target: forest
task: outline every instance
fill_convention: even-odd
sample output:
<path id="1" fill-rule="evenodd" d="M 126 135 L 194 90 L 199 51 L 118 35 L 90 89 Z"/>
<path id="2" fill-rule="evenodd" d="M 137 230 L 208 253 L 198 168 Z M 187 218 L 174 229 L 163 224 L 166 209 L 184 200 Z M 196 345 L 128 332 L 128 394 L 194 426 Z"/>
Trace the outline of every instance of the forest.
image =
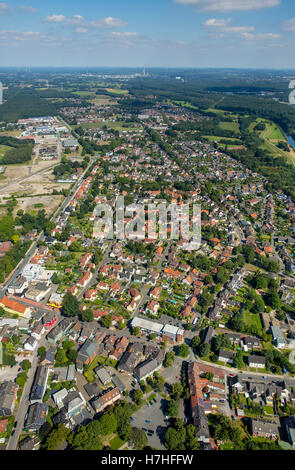
<path id="1" fill-rule="evenodd" d="M 1 160 L 1 164 L 9 165 L 10 164 L 24 163 L 31 160 L 32 152 L 34 143 L 28 139 L 22 140 L 11 137 L 5 136 L 0 136 L 0 145 L 4 145 L 11 148 L 7 150 Z"/>

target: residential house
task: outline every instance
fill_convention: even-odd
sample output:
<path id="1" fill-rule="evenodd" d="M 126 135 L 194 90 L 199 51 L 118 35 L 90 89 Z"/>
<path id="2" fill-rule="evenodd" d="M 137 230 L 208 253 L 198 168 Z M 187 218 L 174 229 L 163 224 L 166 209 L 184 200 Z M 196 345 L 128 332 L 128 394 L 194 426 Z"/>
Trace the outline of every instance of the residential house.
<path id="1" fill-rule="evenodd" d="M 0 386 L 0 416 L 12 416 L 14 409 L 17 397 L 18 385 L 12 381 L 4 381 Z"/>
<path id="2" fill-rule="evenodd" d="M 248 361 L 249 367 L 256 368 L 264 369 L 265 367 L 265 357 L 263 356 L 251 355 L 248 357 Z"/>
<path id="3" fill-rule="evenodd" d="M 47 404 L 38 402 L 33 404 L 29 406 L 25 427 L 31 431 L 35 431 L 33 432 L 39 431 L 40 428 L 45 424 L 48 411 L 48 406 Z"/>

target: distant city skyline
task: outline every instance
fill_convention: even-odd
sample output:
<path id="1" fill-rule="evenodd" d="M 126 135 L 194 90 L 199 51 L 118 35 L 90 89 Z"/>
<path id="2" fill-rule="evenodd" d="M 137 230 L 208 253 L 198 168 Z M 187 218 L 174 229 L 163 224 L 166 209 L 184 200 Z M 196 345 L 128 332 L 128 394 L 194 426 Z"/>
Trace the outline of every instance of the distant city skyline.
<path id="1" fill-rule="evenodd" d="M 1 66 L 12 66 L 34 67 L 38 66 L 115 67 L 136 67 L 147 68 L 156 67 L 201 68 L 206 67 L 295 69 L 291 54 L 295 37 L 295 6 L 293 0 L 152 0 L 139 2 L 135 0 L 113 0 L 94 2 L 90 0 L 69 2 L 53 0 L 49 3 L 35 0 L 28 0 L 29 4 L 23 4 L 24 0 L 13 0 L 6 2 L 0 2 L 0 42 Z"/>

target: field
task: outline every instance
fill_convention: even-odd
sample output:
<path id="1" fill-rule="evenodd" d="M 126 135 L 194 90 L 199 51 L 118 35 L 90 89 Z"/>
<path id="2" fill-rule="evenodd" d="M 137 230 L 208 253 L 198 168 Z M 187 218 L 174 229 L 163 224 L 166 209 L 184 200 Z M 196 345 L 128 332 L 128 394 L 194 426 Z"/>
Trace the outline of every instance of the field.
<path id="1" fill-rule="evenodd" d="M 18 204 L 14 209 L 15 215 L 20 208 L 26 212 L 30 212 L 33 215 L 42 209 L 45 209 L 47 215 L 50 215 L 55 212 L 64 199 L 64 197 L 60 195 L 55 196 L 51 195 L 46 196 L 38 196 L 30 198 L 22 198 L 17 200 Z"/>
<path id="2" fill-rule="evenodd" d="M 96 95 L 94 99 L 93 98 L 92 103 L 98 106 L 103 106 L 116 105 L 118 104 L 117 100 L 109 96 L 105 95 Z"/>
<path id="3" fill-rule="evenodd" d="M 91 98 L 95 96 L 95 93 L 94 92 L 82 91 L 77 91 L 73 92 L 73 94 L 81 97 L 82 98 Z"/>
<path id="4" fill-rule="evenodd" d="M 231 122 L 223 121 L 225 122 L 220 122 L 219 126 L 221 129 L 233 131 L 231 132 L 236 133 L 238 134 L 240 131 L 240 130 L 238 122 Z"/>
<path id="5" fill-rule="evenodd" d="M 127 95 L 129 94 L 128 90 L 121 89 L 117 88 L 113 89 L 115 88 L 106 88 L 105 90 L 110 93 L 117 95 Z"/>
<path id="6" fill-rule="evenodd" d="M 262 328 L 262 327 L 259 315 L 257 314 L 252 314 L 248 312 L 245 312 L 243 316 L 243 320 L 246 322 L 247 326 L 254 326 L 260 329 Z"/>
<path id="7" fill-rule="evenodd" d="M 12 131 L 6 131 L 0 132 L 0 136 L 4 136 L 5 134 L 5 136 L 14 137 L 20 137 L 22 132 L 21 130 L 14 130 Z"/>
<path id="8" fill-rule="evenodd" d="M 195 109 L 195 110 L 199 109 L 198 107 L 190 104 L 190 103 L 182 101 L 172 101 L 172 103 L 183 106 L 184 107 L 191 109 Z"/>
<path id="9" fill-rule="evenodd" d="M 4 189 L 1 190 L 1 204 L 5 205 L 12 195 L 16 196 L 18 204 L 14 209 L 15 214 L 20 209 L 32 212 L 39 210 L 35 206 L 38 204 L 43 204 L 47 214 L 53 213 L 63 200 L 63 196 L 59 195 L 52 195 L 53 189 L 59 192 L 63 189 L 69 189 L 71 185 L 69 184 L 60 184 L 55 182 L 54 176 L 52 173 L 52 169 L 46 170 L 48 166 L 48 162 L 44 172 L 39 174 L 34 175 L 21 182 L 12 182 L 17 178 L 28 176 L 28 168 L 21 166 L 7 167 L 6 172 L 8 174 L 10 181 L 9 187 L 5 188 L 7 181 L 3 182 Z"/>
<path id="10" fill-rule="evenodd" d="M 4 156 L 7 151 L 11 149 L 11 147 L 3 145 L 0 145 L 0 158 Z"/>
<path id="11" fill-rule="evenodd" d="M 264 144 L 260 147 L 270 152 L 274 157 L 283 157 L 287 159 L 291 163 L 295 166 L 295 152 L 290 146 L 290 152 L 287 152 L 277 147 L 276 143 L 279 141 L 283 141 L 287 143 L 287 140 L 285 136 L 279 126 L 272 122 L 261 118 L 259 118 L 249 126 L 249 131 L 252 132 L 254 128 L 257 123 L 263 123 L 266 125 L 266 129 L 263 131 L 256 131 L 259 135 L 264 141 Z"/>
<path id="12" fill-rule="evenodd" d="M 213 136 L 205 135 L 204 137 L 211 141 L 214 141 L 219 142 L 220 140 L 224 140 L 228 142 L 229 146 L 230 144 L 234 145 L 238 145 L 233 142 L 233 140 L 241 143 L 239 144 L 242 144 L 242 142 L 238 139 L 234 137 L 231 138 L 227 137 Z"/>

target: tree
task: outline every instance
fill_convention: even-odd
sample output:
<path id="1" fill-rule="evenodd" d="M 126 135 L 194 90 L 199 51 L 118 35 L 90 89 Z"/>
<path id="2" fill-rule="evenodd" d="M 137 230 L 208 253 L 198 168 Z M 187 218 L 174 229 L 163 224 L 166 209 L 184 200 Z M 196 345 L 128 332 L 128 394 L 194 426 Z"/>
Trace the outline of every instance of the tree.
<path id="1" fill-rule="evenodd" d="M 243 358 L 243 356 L 242 351 L 238 351 L 237 354 L 234 359 L 234 364 L 235 368 L 239 369 L 243 369 L 245 365 Z"/>
<path id="2" fill-rule="evenodd" d="M 11 339 L 12 339 L 12 343 L 15 345 L 19 345 L 20 343 L 20 337 L 17 335 L 13 335 Z M 1 317 L 1 312 L 0 315 Z"/>
<path id="3" fill-rule="evenodd" d="M 199 336 L 195 336 L 192 340 L 192 346 L 195 350 L 196 349 L 199 347 L 201 340 Z"/>
<path id="4" fill-rule="evenodd" d="M 132 428 L 131 436 L 130 439 L 133 445 L 136 449 L 137 450 L 141 450 L 146 446 L 148 442 L 147 437 L 145 433 L 142 429 L 134 428 Z"/>
<path id="5" fill-rule="evenodd" d="M 76 297 L 69 292 L 67 292 L 63 300 L 62 309 L 62 314 L 68 317 L 73 317 L 79 315 L 80 312 L 79 307 L 79 303 Z"/>
<path id="6" fill-rule="evenodd" d="M 31 367 L 31 362 L 28 360 L 23 360 L 20 365 L 23 371 L 28 372 Z"/>
<path id="7" fill-rule="evenodd" d="M 201 357 L 205 357 L 209 355 L 210 351 L 210 345 L 207 343 L 202 343 L 204 344 L 200 345 L 199 350 L 199 354 Z"/>
<path id="8" fill-rule="evenodd" d="M 265 304 L 262 298 L 257 298 L 254 302 L 253 306 L 251 310 L 254 313 L 263 313 L 265 309 Z"/>
<path id="9" fill-rule="evenodd" d="M 46 348 L 43 346 L 39 348 L 38 351 L 38 356 L 41 357 L 46 353 Z"/>
<path id="10" fill-rule="evenodd" d="M 67 351 L 68 351 L 74 348 L 75 344 L 74 341 L 72 341 L 67 339 L 63 342 L 62 347 L 63 349 Z"/>
<path id="11" fill-rule="evenodd" d="M 103 327 L 108 328 L 110 328 L 112 324 L 112 316 L 113 315 L 109 314 L 102 317 L 101 322 L 103 326 Z"/>
<path id="12" fill-rule="evenodd" d="M 176 429 L 169 427 L 166 432 L 165 435 L 165 443 L 166 447 L 170 450 L 174 450 L 178 449 L 179 443 L 179 435 Z"/>
<path id="13" fill-rule="evenodd" d="M 16 382 L 19 386 L 19 387 L 23 388 L 28 378 L 27 374 L 24 372 L 20 372 L 22 373 L 19 373 L 15 380 Z"/>
<path id="14" fill-rule="evenodd" d="M 47 437 L 46 442 L 45 440 L 44 448 L 47 450 L 55 450 L 65 441 L 66 441 L 70 433 L 70 430 L 66 428 L 66 426 L 62 423 L 57 426 L 58 427 L 53 429 Z"/>
<path id="15" fill-rule="evenodd" d="M 190 350 L 188 346 L 184 343 L 177 348 L 177 353 L 179 357 L 185 358 L 190 354 Z"/>
<path id="16" fill-rule="evenodd" d="M 179 405 L 177 400 L 172 400 L 170 401 L 169 401 L 167 409 L 168 415 L 172 417 L 177 417 L 179 412 Z"/>
<path id="17" fill-rule="evenodd" d="M 100 418 L 99 422 L 102 436 L 103 435 L 109 435 L 111 434 L 116 430 L 117 426 L 117 421 L 113 413 L 112 412 L 108 412 Z"/>
<path id="18" fill-rule="evenodd" d="M 279 295 L 275 290 L 272 290 L 267 294 L 266 299 L 267 305 L 271 306 L 274 309 L 280 309 L 282 304 Z"/>
<path id="19" fill-rule="evenodd" d="M 183 387 L 180 383 L 176 383 L 171 385 L 171 396 L 174 400 L 178 400 L 180 399 L 183 392 Z"/>
<path id="20" fill-rule="evenodd" d="M 269 281 L 269 277 L 266 275 L 262 275 L 264 274 L 257 276 L 255 279 L 255 285 L 256 289 L 260 289 L 264 290 L 268 288 Z"/>
<path id="21" fill-rule="evenodd" d="M 132 334 L 135 336 L 138 336 L 140 333 L 140 327 L 136 326 L 138 327 L 133 328 Z"/>
<path id="22" fill-rule="evenodd" d="M 213 338 L 212 343 L 212 348 L 215 353 L 219 352 L 219 350 L 225 348 L 229 348 L 231 347 L 231 343 L 228 336 L 225 334 L 221 334 Z"/>
<path id="23" fill-rule="evenodd" d="M 67 354 L 66 350 L 60 348 L 56 350 L 55 360 L 57 365 L 62 366 L 68 362 L 67 355 Z"/>
<path id="24" fill-rule="evenodd" d="M 143 392 L 139 389 L 138 389 L 134 391 L 133 396 L 134 402 L 138 405 L 140 404 L 143 398 Z"/>
<path id="25" fill-rule="evenodd" d="M 175 355 L 173 351 L 169 352 L 167 352 L 165 356 L 165 361 L 164 359 L 163 366 L 166 368 L 171 367 L 173 364 L 175 359 Z"/>
<path id="26" fill-rule="evenodd" d="M 94 316 L 93 311 L 89 308 L 80 313 L 80 317 L 83 322 L 93 322 L 94 320 Z"/>
<path id="27" fill-rule="evenodd" d="M 78 351 L 72 349 L 67 351 L 66 355 L 69 361 L 73 363 L 76 361 L 78 355 Z"/>

